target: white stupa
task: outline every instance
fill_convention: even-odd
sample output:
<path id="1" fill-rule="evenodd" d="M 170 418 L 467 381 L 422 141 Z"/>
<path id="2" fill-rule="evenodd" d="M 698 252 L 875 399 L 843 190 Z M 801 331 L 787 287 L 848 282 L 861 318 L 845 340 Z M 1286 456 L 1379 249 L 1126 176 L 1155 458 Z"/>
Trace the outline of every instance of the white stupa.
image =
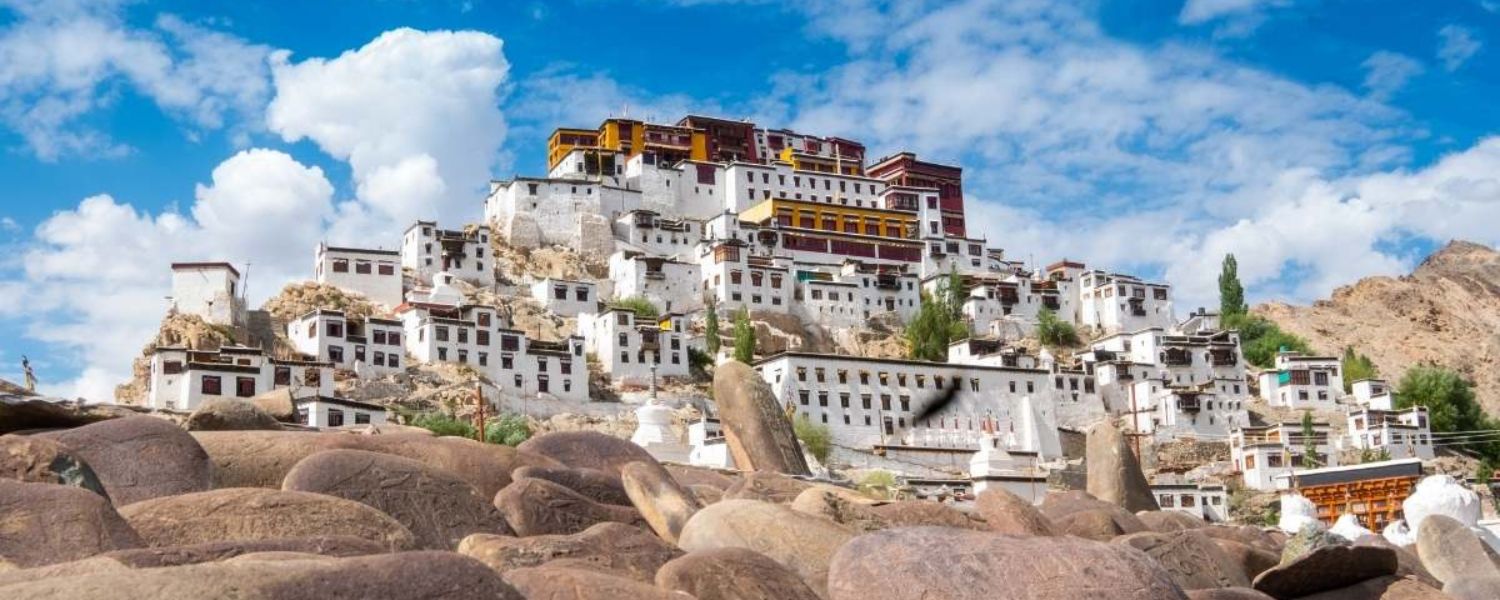
<path id="1" fill-rule="evenodd" d="M 689 464 L 691 449 L 679 440 L 672 428 L 672 410 L 661 404 L 656 393 L 655 380 L 654 369 L 649 400 L 635 410 L 638 425 L 630 440 L 644 449 L 659 461 Z"/>
<path id="2" fill-rule="evenodd" d="M 1312 527 L 1318 530 L 1327 528 L 1317 516 L 1317 509 L 1313 502 L 1297 493 L 1280 495 L 1280 518 L 1277 527 L 1288 534 L 1295 534 L 1308 527 Z"/>

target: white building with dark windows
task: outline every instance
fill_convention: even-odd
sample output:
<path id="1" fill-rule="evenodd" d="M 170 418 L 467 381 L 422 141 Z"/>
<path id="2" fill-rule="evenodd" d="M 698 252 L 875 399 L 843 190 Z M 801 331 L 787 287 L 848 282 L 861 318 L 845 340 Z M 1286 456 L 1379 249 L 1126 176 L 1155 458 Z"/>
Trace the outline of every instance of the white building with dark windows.
<path id="1" fill-rule="evenodd" d="M 310 312 L 289 322 L 287 326 L 288 341 L 299 352 L 331 364 L 336 368 L 366 371 L 373 374 L 397 373 L 404 368 L 404 329 L 401 320 L 370 317 L 363 322 L 350 321 L 343 311 L 320 309 Z"/>
<path id="2" fill-rule="evenodd" d="M 1388 410 L 1365 408 L 1357 409 L 1348 415 L 1348 432 L 1353 448 L 1379 455 L 1388 454 L 1390 459 L 1418 458 L 1428 460 L 1434 458 L 1433 443 L 1426 406 L 1413 406 L 1402 410 Z"/>
<path id="3" fill-rule="evenodd" d="M 902 323 L 908 322 L 920 309 L 921 292 L 917 275 L 906 266 L 871 263 L 849 259 L 834 268 L 805 268 L 795 264 L 798 287 L 796 296 L 806 320 L 832 328 L 847 327 L 859 325 L 880 314 L 893 314 Z"/>
<path id="4" fill-rule="evenodd" d="M 348 399 L 329 396 L 311 396 L 294 400 L 297 422 L 311 427 L 327 428 L 357 425 L 379 425 L 387 422 L 387 410 L 382 406 Z"/>
<path id="5" fill-rule="evenodd" d="M 703 309 L 703 300 L 700 288 L 701 274 L 699 264 L 660 257 L 649 256 L 635 252 L 619 251 L 609 257 L 609 275 L 614 284 L 613 300 L 642 297 L 650 301 L 660 310 L 670 312 L 691 312 Z"/>
<path id="6" fill-rule="evenodd" d="M 1219 484 L 1172 483 L 1153 483 L 1150 487 L 1152 492 L 1156 497 L 1161 510 L 1181 512 L 1202 520 L 1215 523 L 1226 522 L 1229 518 L 1228 496 L 1226 486 Z"/>
<path id="7" fill-rule="evenodd" d="M 1129 415 L 1132 426 L 1141 433 L 1152 433 L 1158 441 L 1182 438 L 1224 438 L 1234 428 L 1250 424 L 1244 403 L 1250 392 L 1237 332 L 1201 329 L 1191 334 L 1152 327 L 1138 331 L 1108 335 L 1097 340 L 1077 356 L 1095 376 L 1105 402 L 1114 414 Z"/>
<path id="8" fill-rule="evenodd" d="M 315 258 L 315 278 L 317 282 L 333 286 L 345 291 L 361 295 L 373 302 L 392 309 L 403 301 L 403 280 L 400 251 L 390 250 L 334 247 L 319 243 Z"/>
<path id="9" fill-rule="evenodd" d="M 689 376 L 690 372 L 686 327 L 687 319 L 682 313 L 668 313 L 655 318 L 643 317 L 631 310 L 612 307 L 607 307 L 599 313 L 584 313 L 579 316 L 580 329 L 584 332 L 584 343 L 587 351 L 596 357 L 602 369 L 613 381 L 630 385 L 645 386 L 650 384 L 653 366 L 657 378 Z"/>
<path id="10" fill-rule="evenodd" d="M 1293 471 L 1322 466 L 1338 466 L 1340 446 L 1336 441 L 1329 423 L 1313 423 L 1313 434 L 1310 439 L 1304 436 L 1301 422 L 1286 422 L 1262 426 L 1244 426 L 1230 432 L 1231 458 L 1235 467 L 1242 475 L 1246 486 L 1260 491 L 1276 489 L 1278 482 L 1284 483 Z M 1305 455 L 1310 445 L 1316 455 L 1311 462 L 1305 460 Z"/>
<path id="11" fill-rule="evenodd" d="M 652 256 L 690 260 L 702 235 L 702 223 L 690 220 L 668 218 L 652 210 L 638 209 L 624 213 L 615 219 L 612 228 L 615 237 L 620 246 L 627 246 Z"/>
<path id="12" fill-rule="evenodd" d="M 751 255 L 745 242 L 731 239 L 701 246 L 703 254 L 699 256 L 702 294 L 715 303 L 721 314 L 729 314 L 741 308 L 749 310 L 786 313 L 791 311 L 793 283 L 787 268 L 778 265 L 768 257 Z"/>
<path id="13" fill-rule="evenodd" d="M 522 331 L 509 328 L 492 306 L 480 305 L 455 306 L 408 303 L 398 309 L 407 351 L 419 363 L 454 363 L 468 366 L 488 376 L 502 393 L 520 397 L 529 397 L 547 394 L 562 400 L 583 401 L 588 399 L 587 378 L 583 339 L 575 335 L 556 342 L 529 339 Z"/>
<path id="14" fill-rule="evenodd" d="M 1387 381 L 1382 379 L 1362 379 L 1352 382 L 1351 391 L 1357 405 L 1377 410 L 1391 410 L 1395 408 L 1393 394 Z"/>
<path id="15" fill-rule="evenodd" d="M 258 348 L 226 346 L 214 351 L 190 350 L 184 347 L 163 346 L 155 349 L 150 356 L 150 371 L 146 401 L 149 408 L 187 412 L 194 410 L 205 400 L 215 398 L 233 398 L 248 399 L 277 388 L 290 388 L 294 397 L 333 395 L 333 368 L 328 362 L 305 360 L 280 360 L 268 357 Z"/>
<path id="16" fill-rule="evenodd" d="M 420 283 L 431 283 L 434 275 L 441 272 L 448 272 L 458 279 L 479 286 L 491 286 L 495 284 L 494 263 L 490 243 L 490 229 L 488 225 L 471 225 L 462 230 L 446 230 L 438 228 L 433 221 L 418 221 L 408 228 L 403 235 L 401 254 L 402 266 L 412 271 Z"/>
<path id="17" fill-rule="evenodd" d="M 1298 409 L 1334 410 L 1343 394 L 1342 365 L 1339 357 L 1327 356 L 1310 356 L 1295 352 L 1283 351 L 1276 356 L 1274 368 L 1262 372 L 1259 377 L 1259 395 L 1273 406 Z"/>
<path id="18" fill-rule="evenodd" d="M 597 286 L 594 282 L 556 278 L 547 278 L 532 284 L 531 289 L 532 296 L 550 312 L 557 315 L 569 317 L 577 316 L 579 313 L 595 311 L 601 299 L 598 294 Z"/>
<path id="19" fill-rule="evenodd" d="M 171 307 L 176 313 L 197 315 L 210 323 L 238 327 L 246 324 L 246 311 L 239 271 L 228 262 L 180 262 L 171 264 L 172 278 Z"/>

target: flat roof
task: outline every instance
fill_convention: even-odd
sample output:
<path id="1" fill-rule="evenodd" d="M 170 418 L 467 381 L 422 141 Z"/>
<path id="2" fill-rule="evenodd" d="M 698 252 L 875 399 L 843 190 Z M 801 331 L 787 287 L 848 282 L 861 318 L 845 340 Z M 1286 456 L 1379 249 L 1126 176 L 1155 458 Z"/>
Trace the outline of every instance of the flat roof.
<path id="1" fill-rule="evenodd" d="M 396 250 L 370 249 L 361 248 L 330 246 L 326 245 L 321 248 L 329 252 L 339 252 L 363 254 L 369 254 L 389 256 L 399 256 L 400 252 Z"/>
<path id="2" fill-rule="evenodd" d="M 934 367 L 964 370 L 1010 372 L 1017 372 L 1037 374 L 1048 374 L 1047 370 L 985 365 L 963 364 L 905 359 L 890 359 L 861 356 L 790 351 L 786 351 L 768 356 L 755 362 L 752 366 L 758 367 L 773 361 L 784 358 L 799 358 L 829 360 L 839 360 L 871 363 Z"/>
<path id="3" fill-rule="evenodd" d="M 313 396 L 300 398 L 294 400 L 294 405 L 299 406 L 318 402 L 368 410 L 387 411 L 386 407 L 380 405 L 343 398 L 324 396 Z"/>
<path id="4" fill-rule="evenodd" d="M 181 269 L 186 270 L 191 269 L 214 268 L 219 268 L 226 269 L 239 278 L 240 274 L 236 268 L 231 264 L 227 262 L 173 262 L 170 266 L 172 270 L 177 270 Z"/>

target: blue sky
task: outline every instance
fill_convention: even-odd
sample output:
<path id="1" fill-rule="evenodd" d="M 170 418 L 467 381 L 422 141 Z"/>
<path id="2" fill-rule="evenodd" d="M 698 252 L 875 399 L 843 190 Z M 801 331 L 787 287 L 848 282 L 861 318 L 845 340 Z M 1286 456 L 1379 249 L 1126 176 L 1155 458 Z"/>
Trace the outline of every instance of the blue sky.
<path id="1" fill-rule="evenodd" d="M 31 354 L 51 392 L 99 398 L 125 376 L 164 308 L 168 260 L 223 259 L 251 263 L 251 295 L 263 297 L 288 280 L 310 276 L 311 249 L 319 240 L 387 246 L 411 218 L 478 219 L 485 179 L 542 172 L 545 134 L 557 125 L 591 126 L 610 113 L 673 120 L 689 110 L 864 140 L 877 155 L 906 149 L 964 167 L 973 228 L 1015 256 L 1044 262 L 1064 256 L 1171 281 L 1182 310 L 1213 302 L 1213 279 L 1223 253 L 1236 252 L 1253 301 L 1311 301 L 1363 276 L 1401 273 L 1451 237 L 1496 244 L 1500 207 L 1500 79 L 1500 0 L 1372 1 L 1225 0 L 1080 2 L 665 1 L 230 3 L 0 0 L 0 335 L 0 377 L 14 378 L 20 354 Z"/>

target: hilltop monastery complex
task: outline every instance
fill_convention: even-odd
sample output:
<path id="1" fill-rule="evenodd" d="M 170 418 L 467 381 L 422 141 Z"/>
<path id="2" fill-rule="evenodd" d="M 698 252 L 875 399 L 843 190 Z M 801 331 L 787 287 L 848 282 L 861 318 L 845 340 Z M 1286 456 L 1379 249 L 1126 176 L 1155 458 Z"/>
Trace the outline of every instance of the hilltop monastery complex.
<path id="1" fill-rule="evenodd" d="M 476 223 L 412 222 L 399 240 L 372 240 L 379 248 L 316 246 L 311 279 L 369 299 L 379 316 L 357 320 L 337 310 L 316 310 L 276 325 L 299 356 L 281 360 L 256 347 L 227 346 L 212 352 L 158 346 L 150 357 L 149 406 L 190 411 L 206 398 L 250 396 L 289 387 L 312 426 L 379 422 L 387 417 L 381 407 L 334 396 L 335 376 L 380 377 L 420 364 L 458 363 L 482 373 L 500 395 L 589 403 L 591 368 L 618 386 L 639 387 L 690 377 L 693 354 L 705 351 L 705 314 L 712 307 L 728 335 L 730 316 L 743 307 L 756 317 L 779 315 L 830 331 L 861 329 L 873 319 L 908 323 L 928 295 L 958 279 L 969 336 L 950 345 L 946 363 L 790 350 L 758 357 L 753 366 L 789 413 L 829 427 L 838 464 L 895 471 L 913 485 L 973 491 L 997 485 L 1035 497 L 1052 471 L 1065 469 L 1064 448 L 1092 423 L 1114 416 L 1146 442 L 1189 438 L 1230 443 L 1234 468 L 1251 488 L 1276 489 L 1314 446 L 1326 462 L 1347 447 L 1388 453 L 1394 458 L 1432 458 L 1432 443 L 1423 409 L 1396 411 L 1383 381 L 1363 381 L 1346 396 L 1338 358 L 1282 353 L 1274 368 L 1256 373 L 1246 365 L 1237 331 L 1222 329 L 1214 312 L 1174 313 L 1171 286 L 1062 259 L 1040 267 L 1011 259 L 978 232 L 966 213 L 961 169 L 905 152 L 873 159 L 860 142 L 693 115 L 668 125 L 614 117 L 591 129 L 558 128 L 548 140 L 547 174 L 491 182 Z M 245 309 L 240 271 L 227 262 L 173 263 L 172 310 L 233 328 L 256 319 Z M 732 467 L 712 411 L 682 441 L 666 433 L 658 407 L 646 406 L 636 441 L 670 459 Z M 608 265 L 607 279 L 538 279 L 497 272 L 496 247 L 521 250 L 561 246 Z M 532 298 L 550 313 L 577 320 L 571 336 L 544 340 L 516 328 L 504 310 L 473 301 L 473 289 Z M 1257 395 L 1271 406 L 1347 413 L 1346 435 L 1321 422 L 1311 444 L 1299 423 L 1252 424 L 1245 407 Z M 1026 343 L 1044 310 L 1075 326 L 1089 342 L 1063 355 Z M 1210 518 L 1224 513 L 1222 487 L 1163 484 L 1159 494 Z M 660 314 L 640 314 L 615 303 L 626 298 L 649 300 Z M 953 400 L 933 415 L 923 409 L 941 397 Z"/>

